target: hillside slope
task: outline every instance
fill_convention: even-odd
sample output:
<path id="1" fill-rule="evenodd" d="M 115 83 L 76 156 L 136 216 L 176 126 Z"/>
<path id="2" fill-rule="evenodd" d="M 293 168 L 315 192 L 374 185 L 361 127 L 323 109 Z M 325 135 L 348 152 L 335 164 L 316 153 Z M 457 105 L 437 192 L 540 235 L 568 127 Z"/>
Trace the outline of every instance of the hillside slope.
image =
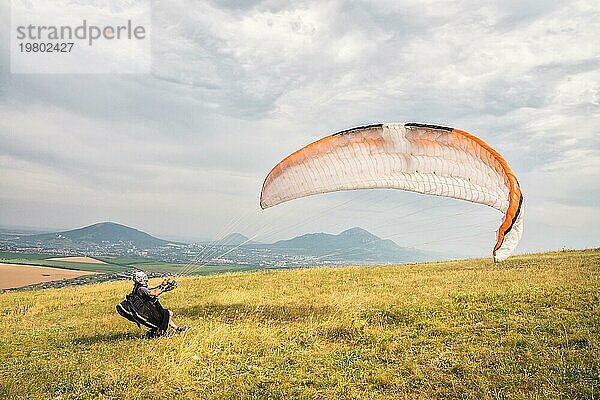
<path id="1" fill-rule="evenodd" d="M 597 398 L 600 394 L 600 249 L 518 256 L 496 266 L 487 259 L 387 267 L 333 268 L 233 274 L 181 279 L 178 289 L 163 296 L 162 303 L 174 311 L 176 321 L 194 327 L 187 335 L 148 341 L 142 331 L 117 315 L 113 308 L 131 288 L 127 281 L 55 290 L 0 294 L 0 399 L 55 398 L 67 399 L 104 398 L 150 399 L 167 398 L 337 398 L 436 399 L 460 398 L 485 399 L 514 398 Z"/>

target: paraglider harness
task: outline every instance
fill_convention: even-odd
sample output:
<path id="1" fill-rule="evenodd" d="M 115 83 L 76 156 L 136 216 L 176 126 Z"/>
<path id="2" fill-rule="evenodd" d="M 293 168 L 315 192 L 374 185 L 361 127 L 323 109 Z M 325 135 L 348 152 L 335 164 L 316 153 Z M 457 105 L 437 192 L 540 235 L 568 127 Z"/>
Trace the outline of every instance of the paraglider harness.
<path id="1" fill-rule="evenodd" d="M 166 334 L 169 322 L 169 311 L 163 308 L 157 297 L 149 299 L 139 294 L 138 289 L 144 286 L 135 282 L 132 292 L 120 303 L 116 307 L 117 312 L 126 319 L 134 323 L 139 327 L 143 326 L 149 329 L 147 336 L 150 338 L 162 336 Z M 174 289 L 178 286 L 175 281 L 172 281 L 158 285 L 162 292 L 166 292 Z"/>

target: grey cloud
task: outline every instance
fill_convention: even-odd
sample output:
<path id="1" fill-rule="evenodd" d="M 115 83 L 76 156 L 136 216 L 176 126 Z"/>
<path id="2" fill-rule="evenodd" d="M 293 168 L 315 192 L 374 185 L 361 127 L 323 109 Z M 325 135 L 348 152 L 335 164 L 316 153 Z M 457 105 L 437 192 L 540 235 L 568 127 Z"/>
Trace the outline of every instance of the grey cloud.
<path id="1" fill-rule="evenodd" d="M 525 1 L 517 0 L 502 1 L 495 4 L 500 13 L 500 18 L 494 27 L 503 31 L 515 29 L 522 25 L 536 20 L 558 9 L 564 2 L 557 0 L 529 0 Z"/>
<path id="2" fill-rule="evenodd" d="M 260 5 L 262 5 L 267 2 L 260 0 L 211 0 L 212 4 L 219 8 L 238 11 L 246 11 L 255 8 Z"/>

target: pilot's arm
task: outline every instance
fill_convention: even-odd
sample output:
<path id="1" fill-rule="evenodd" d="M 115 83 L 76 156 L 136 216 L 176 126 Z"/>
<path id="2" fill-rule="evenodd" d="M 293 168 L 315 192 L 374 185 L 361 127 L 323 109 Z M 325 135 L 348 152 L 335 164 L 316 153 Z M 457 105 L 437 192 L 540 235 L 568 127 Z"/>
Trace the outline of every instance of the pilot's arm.
<path id="1" fill-rule="evenodd" d="M 174 279 L 173 277 L 164 278 L 160 285 L 148 289 L 148 293 L 150 296 L 157 297 L 164 293 L 164 286 L 169 283 L 173 281 Z"/>

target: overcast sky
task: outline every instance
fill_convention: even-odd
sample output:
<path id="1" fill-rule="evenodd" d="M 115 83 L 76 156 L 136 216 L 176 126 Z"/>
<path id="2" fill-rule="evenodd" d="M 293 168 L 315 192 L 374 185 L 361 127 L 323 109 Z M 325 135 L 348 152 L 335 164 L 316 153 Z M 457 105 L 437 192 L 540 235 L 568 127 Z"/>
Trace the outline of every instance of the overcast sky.
<path id="1" fill-rule="evenodd" d="M 485 6 L 479 1 L 202 1 L 164 0 L 153 2 L 152 49 L 152 74 L 108 75 L 21 75 L 9 73 L 8 22 L 4 21 L 0 71 L 0 225 L 69 229 L 101 221 L 116 221 L 159 236 L 176 239 L 211 239 L 236 230 L 266 242 L 316 230 L 336 233 L 356 225 L 401 244 L 428 249 L 483 255 L 490 254 L 502 215 L 485 206 L 394 191 L 369 191 L 331 194 L 301 199 L 261 212 L 258 202 L 261 184 L 271 167 L 292 151 L 327 134 L 358 125 L 381 122 L 421 122 L 456 127 L 481 137 L 505 157 L 519 178 L 525 198 L 525 232 L 518 251 L 600 246 L 600 3 L 596 1 L 504 1 Z M 4 2 L 1 11 L 4 19 L 10 14 Z"/>

